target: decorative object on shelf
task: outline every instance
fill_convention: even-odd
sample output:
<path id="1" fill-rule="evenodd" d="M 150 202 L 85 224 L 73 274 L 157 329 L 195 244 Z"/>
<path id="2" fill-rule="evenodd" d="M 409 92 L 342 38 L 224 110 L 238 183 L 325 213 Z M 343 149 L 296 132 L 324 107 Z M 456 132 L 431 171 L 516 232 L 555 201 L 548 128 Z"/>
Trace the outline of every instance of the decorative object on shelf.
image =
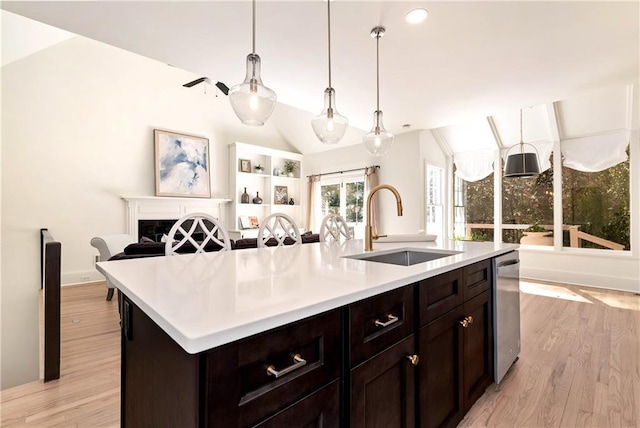
<path id="1" fill-rule="evenodd" d="M 239 159 L 239 168 L 241 172 L 246 172 L 250 173 L 251 171 L 251 161 L 249 160 L 243 159 Z"/>
<path id="2" fill-rule="evenodd" d="M 520 108 L 520 141 L 519 145 L 520 149 L 520 153 L 508 154 L 511 149 L 518 146 L 517 144 L 507 150 L 507 158 L 504 171 L 504 177 L 520 177 L 524 178 L 534 176 L 540 174 L 539 155 L 537 149 L 531 144 L 526 144 L 534 149 L 535 152 L 526 153 L 524 149 L 525 144 L 523 141 L 523 128 L 522 124 L 523 120 L 523 112 Z"/>
<path id="3" fill-rule="evenodd" d="M 331 1 L 327 1 L 328 47 L 328 86 L 324 92 L 324 107 L 321 113 L 311 120 L 312 127 L 318 139 L 325 144 L 336 144 L 342 139 L 346 131 L 349 122 L 347 118 L 339 114 L 335 106 L 335 91 L 332 87 L 331 82 L 331 16 L 330 9 Z"/>
<path id="4" fill-rule="evenodd" d="M 285 174 L 289 177 L 294 177 L 295 171 L 297 170 L 298 166 L 296 162 L 291 160 L 285 160 L 284 163 L 283 170 Z"/>
<path id="5" fill-rule="evenodd" d="M 155 151 L 155 178 L 156 196 L 170 196 L 189 197 L 210 198 L 209 151 L 209 139 L 155 129 L 154 133 Z"/>
<path id="6" fill-rule="evenodd" d="M 244 191 L 241 196 L 241 203 L 246 204 L 248 204 L 250 199 L 249 195 L 247 192 L 246 186 L 245 188 L 244 186 Z"/>
<path id="7" fill-rule="evenodd" d="M 288 190 L 287 186 L 274 186 L 274 204 L 288 204 Z"/>
<path id="8" fill-rule="evenodd" d="M 252 227 L 249 218 L 249 216 L 239 216 L 239 221 L 241 230 L 242 229 L 249 229 Z"/>
<path id="9" fill-rule="evenodd" d="M 264 167 L 261 166 L 261 164 L 258 164 L 258 165 L 254 167 L 254 168 L 256 172 L 257 173 L 262 174 L 264 171 Z"/>
<path id="10" fill-rule="evenodd" d="M 255 53 L 255 16 L 256 0 L 252 0 L 252 52 L 247 56 L 246 65 L 246 76 L 243 82 L 230 88 L 228 96 L 234 111 L 243 124 L 253 126 L 262 126 L 268 120 L 274 109 L 276 103 L 277 97 L 274 91 L 263 85 L 260 74 L 261 60 L 259 56 Z"/>
<path id="11" fill-rule="evenodd" d="M 379 26 L 371 29 L 371 37 L 376 38 L 376 92 L 377 96 L 376 100 L 376 110 L 374 113 L 374 124 L 370 132 L 363 137 L 363 142 L 367 150 L 371 155 L 378 156 L 385 155 L 393 143 L 394 136 L 385 130 L 382 121 L 382 112 L 379 106 L 379 39 L 384 36 L 386 29 L 383 27 Z"/>
<path id="12" fill-rule="evenodd" d="M 295 205 L 295 202 L 293 198 L 290 198 L 289 201 L 289 205 Z"/>
<path id="13" fill-rule="evenodd" d="M 253 228 L 258 228 L 259 226 L 259 224 L 257 216 L 249 216 L 250 227 Z"/>
<path id="14" fill-rule="evenodd" d="M 276 176 L 280 176 L 280 169 L 276 167 L 274 167 L 273 171 L 273 175 Z"/>
<path id="15" fill-rule="evenodd" d="M 256 197 L 254 197 L 252 201 L 254 205 L 255 204 L 261 204 L 263 203 L 263 199 L 259 196 L 259 192 L 260 191 L 256 192 Z"/>

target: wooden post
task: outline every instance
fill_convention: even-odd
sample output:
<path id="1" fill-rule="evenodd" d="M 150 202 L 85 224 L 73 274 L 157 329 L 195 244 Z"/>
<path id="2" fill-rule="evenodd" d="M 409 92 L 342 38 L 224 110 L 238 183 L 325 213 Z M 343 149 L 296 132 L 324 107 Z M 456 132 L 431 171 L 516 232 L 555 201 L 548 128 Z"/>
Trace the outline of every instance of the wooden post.
<path id="1" fill-rule="evenodd" d="M 571 226 L 569 227 L 570 239 L 570 246 L 573 248 L 578 248 L 580 247 L 579 243 L 578 234 L 578 230 L 579 226 Z"/>
<path id="2" fill-rule="evenodd" d="M 61 295 L 61 243 L 54 241 L 50 233 L 45 229 L 41 229 L 41 235 L 43 244 L 41 257 L 43 285 L 44 327 L 44 381 L 46 382 L 60 378 L 60 358 L 61 322 L 61 303 L 60 299 Z"/>

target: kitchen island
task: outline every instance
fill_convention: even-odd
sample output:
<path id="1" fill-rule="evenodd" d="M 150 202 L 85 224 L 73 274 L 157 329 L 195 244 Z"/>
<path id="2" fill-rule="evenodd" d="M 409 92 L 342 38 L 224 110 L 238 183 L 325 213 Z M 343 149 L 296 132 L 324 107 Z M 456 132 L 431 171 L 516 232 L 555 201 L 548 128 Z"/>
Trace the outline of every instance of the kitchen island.
<path id="1" fill-rule="evenodd" d="M 442 385 L 430 388 L 427 361 L 444 375 L 451 371 L 456 397 L 444 397 L 456 413 L 442 415 L 443 421 L 457 421 L 470 405 L 464 398 L 466 388 L 479 397 L 491 380 L 491 258 L 517 249 L 517 245 L 453 241 L 442 244 L 423 242 L 373 244 L 375 254 L 408 247 L 436 252 L 457 252 L 438 259 L 409 266 L 403 266 L 348 258 L 363 253 L 362 240 L 339 242 L 98 263 L 98 267 L 125 296 L 122 309 L 122 426 L 301 426 L 322 418 L 326 426 L 431 426 L 430 416 L 418 410 L 426 406 L 432 394 L 442 395 Z M 430 353 L 428 343 L 451 347 L 444 363 L 437 353 Z M 466 346 L 481 367 L 463 366 Z M 474 329 L 482 329 L 482 336 L 465 340 L 471 318 Z M 483 380 L 465 388 L 464 381 L 479 373 Z M 387 395 L 384 406 L 376 405 L 376 391 Z M 477 311 L 475 318 L 464 311 Z"/>

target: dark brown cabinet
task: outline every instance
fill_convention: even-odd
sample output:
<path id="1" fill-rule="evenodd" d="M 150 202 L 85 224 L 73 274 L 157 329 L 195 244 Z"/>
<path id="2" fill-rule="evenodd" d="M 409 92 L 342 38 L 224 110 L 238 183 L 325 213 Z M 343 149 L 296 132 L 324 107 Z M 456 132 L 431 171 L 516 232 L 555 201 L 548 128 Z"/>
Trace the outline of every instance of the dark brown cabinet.
<path id="1" fill-rule="evenodd" d="M 289 427 L 312 428 L 331 428 L 339 426 L 339 386 L 337 380 L 297 402 L 256 426 L 256 428 L 278 428 Z"/>
<path id="2" fill-rule="evenodd" d="M 464 303 L 464 313 L 468 320 L 467 328 L 463 328 L 463 378 L 464 382 L 463 393 L 464 412 L 466 413 L 492 382 L 493 358 L 491 308 L 491 303 L 488 290 Z"/>
<path id="3" fill-rule="evenodd" d="M 193 355 L 186 352 L 125 295 L 122 310 L 122 385 L 121 426 L 260 428 L 290 427 L 409 428 L 420 426 L 426 428 L 455 427 L 492 381 L 493 355 L 491 281 L 491 260 L 486 260 L 261 333 Z"/>
<path id="4" fill-rule="evenodd" d="M 337 426 L 339 414 L 339 398 L 338 383 L 341 360 L 341 336 L 340 309 L 334 310 L 194 355 L 187 353 L 141 310 L 125 297 L 123 306 L 122 365 L 122 406 L 121 427 L 225 427 L 280 426 L 277 421 L 298 420 L 337 422 L 325 426 Z M 303 419 L 296 419 L 297 415 L 304 415 Z"/>
<path id="5" fill-rule="evenodd" d="M 200 420 L 198 406 L 198 389 L 199 369 L 197 356 L 188 354 L 161 329 L 139 308 L 125 298 L 122 307 L 123 332 L 122 336 L 121 413 L 121 427 L 198 427 Z"/>
<path id="6" fill-rule="evenodd" d="M 411 335 L 358 366 L 351 371 L 351 394 L 350 419 L 352 428 L 415 428 L 415 368 L 410 359 L 414 352 L 414 336 Z"/>
<path id="7" fill-rule="evenodd" d="M 441 306 L 435 305 L 422 295 L 428 296 L 452 283 L 452 272 L 425 280 L 419 284 L 420 304 L 419 354 L 421 362 L 419 369 L 419 388 L 420 426 L 424 428 L 455 427 L 492 382 L 493 346 L 490 291 L 491 285 L 491 261 L 483 261 L 458 270 L 459 276 L 454 279 L 460 286 L 459 290 L 449 285 L 450 296 L 454 295 L 461 304 L 440 316 Z M 453 301 L 451 297 L 440 293 L 444 298 Z"/>
<path id="8" fill-rule="evenodd" d="M 419 331 L 420 362 L 419 371 L 420 424 L 422 428 L 455 427 L 463 417 L 463 330 L 458 322 L 464 318 L 464 308 L 460 306 L 445 315 L 430 323 Z"/>

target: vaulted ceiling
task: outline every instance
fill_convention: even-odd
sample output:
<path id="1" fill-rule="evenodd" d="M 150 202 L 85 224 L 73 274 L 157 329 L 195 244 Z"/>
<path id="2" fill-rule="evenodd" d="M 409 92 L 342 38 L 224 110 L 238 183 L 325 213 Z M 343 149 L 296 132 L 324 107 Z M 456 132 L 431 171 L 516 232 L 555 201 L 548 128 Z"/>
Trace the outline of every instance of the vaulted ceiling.
<path id="1" fill-rule="evenodd" d="M 548 139 L 548 105 L 552 105 L 556 114 L 564 121 L 560 126 L 563 133 L 582 132 L 572 116 L 574 111 L 584 111 L 577 102 L 551 103 L 562 100 L 583 100 L 610 96 L 625 103 L 616 107 L 601 105 L 619 112 L 605 128 L 622 120 L 628 125 L 627 85 L 637 83 L 640 67 L 640 3 L 636 1 L 620 2 L 561 2 L 557 1 L 497 2 L 346 1 L 334 0 L 332 4 L 332 47 L 333 85 L 337 93 L 338 110 L 350 119 L 352 127 L 369 130 L 375 105 L 375 43 L 368 33 L 375 25 L 385 25 L 387 33 L 380 43 L 380 101 L 388 130 L 397 134 L 412 129 L 437 129 L 454 151 L 471 147 L 456 148 L 456 137 L 470 132 L 477 147 L 498 142 L 507 147 L 519 141 L 519 108 L 525 107 L 525 139 L 542 140 Z M 205 2 L 146 2 L 110 1 L 80 2 L 2 2 L 3 9 L 170 64 L 230 86 L 243 80 L 245 58 L 251 48 L 251 7 L 249 1 Z M 279 102 L 316 115 L 322 109 L 322 92 L 327 85 L 326 2 L 315 0 L 257 2 L 257 52 L 263 59 L 263 82 L 277 92 Z M 430 10 L 429 19 L 418 26 L 404 22 L 405 13 L 419 6 Z M 295 143 L 302 154 L 327 149 L 316 141 L 307 122 L 309 139 Z M 580 123 L 599 123 L 588 117 L 579 119 Z M 613 88 L 614 95 L 596 95 Z M 589 132 L 607 132 L 603 128 Z"/>

